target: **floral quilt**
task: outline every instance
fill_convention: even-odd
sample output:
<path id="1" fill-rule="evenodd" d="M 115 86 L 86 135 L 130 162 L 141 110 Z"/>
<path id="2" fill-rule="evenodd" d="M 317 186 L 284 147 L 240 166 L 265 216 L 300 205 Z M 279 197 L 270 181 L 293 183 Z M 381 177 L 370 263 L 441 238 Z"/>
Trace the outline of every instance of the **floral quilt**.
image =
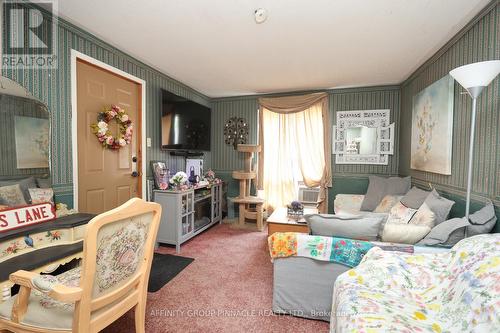
<path id="1" fill-rule="evenodd" d="M 368 252 L 357 267 L 346 272 L 338 277 L 335 283 L 330 331 L 338 333 L 349 332 L 367 333 L 372 332 L 429 332 L 444 333 L 467 332 L 500 332 L 500 234 L 487 234 L 464 239 L 455 245 L 449 253 L 411 255 L 384 251 L 376 247 Z"/>
<path id="2" fill-rule="evenodd" d="M 297 256 L 306 257 L 318 260 L 336 262 L 350 267 L 354 267 L 358 265 L 363 257 L 373 246 L 370 242 L 331 237 L 317 236 L 299 233 L 288 232 L 284 233 L 275 233 L 268 238 L 270 254 L 272 259 L 293 256 Z"/>

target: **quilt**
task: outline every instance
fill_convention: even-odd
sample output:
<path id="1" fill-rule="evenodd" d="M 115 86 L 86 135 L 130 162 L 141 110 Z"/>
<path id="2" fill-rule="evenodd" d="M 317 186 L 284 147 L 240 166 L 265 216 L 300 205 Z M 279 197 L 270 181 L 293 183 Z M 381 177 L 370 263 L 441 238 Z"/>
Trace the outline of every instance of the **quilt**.
<path id="1" fill-rule="evenodd" d="M 319 236 L 305 234 L 301 233 L 286 232 L 284 233 L 275 233 L 268 238 L 269 248 L 270 254 L 272 259 L 294 256 L 306 257 L 322 261 L 336 262 L 350 267 L 354 267 L 358 265 L 364 256 L 373 246 L 370 242 L 342 238 Z"/>

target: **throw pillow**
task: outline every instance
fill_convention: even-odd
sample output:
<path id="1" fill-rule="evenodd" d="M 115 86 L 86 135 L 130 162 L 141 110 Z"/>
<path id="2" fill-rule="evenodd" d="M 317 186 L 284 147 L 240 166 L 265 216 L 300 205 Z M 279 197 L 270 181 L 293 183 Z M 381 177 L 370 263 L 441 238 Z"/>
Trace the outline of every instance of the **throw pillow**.
<path id="1" fill-rule="evenodd" d="M 395 223 L 403 224 L 407 224 L 410 221 L 417 211 L 418 210 L 414 209 L 404 206 L 402 203 L 398 202 L 391 210 L 388 218 L 386 224 Z"/>
<path id="2" fill-rule="evenodd" d="M 431 228 L 424 225 L 406 224 L 390 223 L 386 223 L 382 236 L 382 241 L 385 242 L 401 243 L 408 244 L 414 244 L 421 240 L 430 232 Z"/>
<path id="3" fill-rule="evenodd" d="M 467 238 L 475 235 L 489 233 L 494 227 L 496 223 L 497 219 L 494 208 L 493 203 L 490 201 L 487 205 L 478 211 L 474 213 L 469 215 L 469 221 L 471 225 L 466 228 Z"/>
<path id="4" fill-rule="evenodd" d="M 52 188 L 37 188 L 35 189 L 29 189 L 29 192 L 32 199 L 32 204 L 44 203 L 48 202 L 53 203 L 53 199 L 54 193 Z"/>
<path id="5" fill-rule="evenodd" d="M 424 225 L 430 227 L 428 228 L 433 228 L 435 224 L 435 215 L 425 203 L 422 204 L 422 205 L 411 219 L 409 222 L 410 224 L 419 225 Z"/>
<path id="6" fill-rule="evenodd" d="M 434 189 L 428 196 L 424 201 L 430 209 L 435 215 L 435 224 L 441 223 L 447 220 L 451 209 L 455 202 L 440 196 L 436 190 Z"/>
<path id="7" fill-rule="evenodd" d="M 52 188 L 51 179 L 49 178 L 36 178 L 37 184 L 39 188 Z"/>
<path id="8" fill-rule="evenodd" d="M 373 211 L 378 205 L 385 195 L 386 189 L 386 179 L 381 177 L 375 176 L 369 176 L 369 185 L 363 201 L 361 206 L 361 210 L 366 211 Z"/>
<path id="9" fill-rule="evenodd" d="M 375 209 L 374 212 L 377 213 L 387 213 L 399 202 L 402 197 L 403 196 L 391 195 L 386 195 Z"/>
<path id="10" fill-rule="evenodd" d="M 431 192 L 429 191 L 425 191 L 416 187 L 412 187 L 401 199 L 401 202 L 406 206 L 415 209 L 419 209 L 426 199 Z"/>
<path id="11" fill-rule="evenodd" d="M 397 195 L 404 195 L 410 190 L 411 184 L 411 178 L 412 177 L 409 176 L 405 177 L 389 177 L 387 180 L 386 194 Z"/>
<path id="12" fill-rule="evenodd" d="M 335 214 L 344 213 L 355 213 L 360 211 L 360 208 L 364 198 L 364 195 L 341 194 L 337 194 L 334 201 L 334 210 Z"/>
<path id="13" fill-rule="evenodd" d="M 0 187 L 0 205 L 15 206 L 19 206 L 26 205 L 26 201 L 25 200 L 19 184 L 14 184 L 16 185 L 12 185 Z"/>
<path id="14" fill-rule="evenodd" d="M 323 214 L 314 214 L 310 215 L 305 215 L 304 217 L 308 224 L 312 235 L 347 238 L 354 239 L 372 241 L 377 239 L 379 233 L 380 225 L 383 219 L 381 217 L 367 218 L 356 218 L 340 217 L 335 215 Z"/>
<path id="15" fill-rule="evenodd" d="M 15 185 L 17 184 L 19 185 L 23 195 L 25 203 L 29 203 L 31 202 L 31 198 L 29 194 L 29 189 L 32 188 L 37 188 L 36 178 L 32 177 L 28 177 L 28 178 L 16 180 L 10 180 L 0 181 L 0 187 L 7 186 Z"/>
<path id="16" fill-rule="evenodd" d="M 402 178 L 398 177 L 394 177 L 386 178 L 375 176 L 369 176 L 369 184 L 367 192 L 362 203 L 361 210 L 366 211 L 372 211 L 377 208 L 379 204 L 386 195 L 403 195 L 407 193 L 411 185 L 411 178 L 409 177 Z"/>
<path id="17" fill-rule="evenodd" d="M 416 245 L 426 246 L 427 245 L 436 245 L 448 247 L 452 247 L 462 239 L 465 238 L 465 229 L 470 223 L 464 218 L 454 218 L 435 225 L 437 226 L 433 227 L 427 236 Z"/>

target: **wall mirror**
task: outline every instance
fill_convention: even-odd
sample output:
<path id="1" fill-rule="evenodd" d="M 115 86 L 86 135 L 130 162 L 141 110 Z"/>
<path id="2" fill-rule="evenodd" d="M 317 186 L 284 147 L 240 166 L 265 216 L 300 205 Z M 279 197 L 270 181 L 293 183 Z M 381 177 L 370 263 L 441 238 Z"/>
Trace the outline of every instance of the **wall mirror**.
<path id="1" fill-rule="evenodd" d="M 338 111 L 336 114 L 336 125 L 333 126 L 333 134 L 332 151 L 336 156 L 336 164 L 375 164 L 388 165 L 388 155 L 393 155 L 394 137 L 394 123 L 390 124 L 390 110 L 385 109 L 383 110 L 368 110 L 346 111 Z"/>
<path id="2" fill-rule="evenodd" d="M 49 178 L 50 172 L 50 116 L 47 106 L 28 92 L 25 88 L 10 79 L 0 76 L 0 187 L 10 185 L 16 181 L 23 180 L 33 177 L 46 187 L 51 187 Z"/>

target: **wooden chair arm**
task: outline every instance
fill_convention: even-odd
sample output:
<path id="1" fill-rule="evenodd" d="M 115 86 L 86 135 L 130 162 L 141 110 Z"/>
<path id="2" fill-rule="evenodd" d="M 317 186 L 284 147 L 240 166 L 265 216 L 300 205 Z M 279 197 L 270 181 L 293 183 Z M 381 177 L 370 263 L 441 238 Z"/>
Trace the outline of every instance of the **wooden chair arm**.
<path id="1" fill-rule="evenodd" d="M 33 282 L 40 277 L 40 275 L 29 271 L 20 270 L 15 272 L 10 275 L 10 281 L 21 286 L 26 287 L 30 289 L 35 289 L 41 292 L 45 293 L 50 297 L 58 301 L 70 303 L 80 300 L 82 293 L 82 289 L 78 287 L 70 287 L 59 284 L 47 285 L 46 288 L 41 288 L 39 284 Z"/>
<path id="2" fill-rule="evenodd" d="M 35 273 L 23 270 L 18 270 L 17 272 L 11 273 L 9 277 L 10 281 L 21 286 L 27 287 L 31 289 L 35 288 L 32 283 L 32 279 L 40 275 Z"/>
<path id="3" fill-rule="evenodd" d="M 48 296 L 56 300 L 67 303 L 72 303 L 80 300 L 82 295 L 83 291 L 81 288 L 77 287 L 70 287 L 60 284 L 56 285 L 55 285 L 53 289 L 49 292 L 48 291 Z"/>

